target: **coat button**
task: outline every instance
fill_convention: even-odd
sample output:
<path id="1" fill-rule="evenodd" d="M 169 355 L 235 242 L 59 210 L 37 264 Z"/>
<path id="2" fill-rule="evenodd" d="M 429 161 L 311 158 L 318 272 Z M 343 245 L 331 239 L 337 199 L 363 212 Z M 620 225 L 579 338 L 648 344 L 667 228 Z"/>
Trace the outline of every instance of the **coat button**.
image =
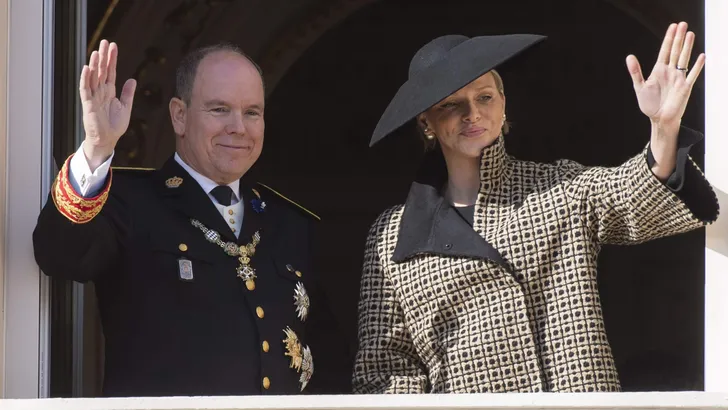
<path id="1" fill-rule="evenodd" d="M 254 290 L 256 286 L 255 287 L 255 282 L 251 279 L 252 280 L 248 280 L 244 283 L 246 284 L 246 288 L 250 291 L 252 291 Z"/>
<path id="2" fill-rule="evenodd" d="M 263 380 L 262 385 L 263 383 L 263 388 L 267 390 L 268 389 L 270 388 L 271 383 L 269 378 L 268 377 L 264 377 Z"/>
<path id="3" fill-rule="evenodd" d="M 188 246 L 186 244 L 182 243 L 180 243 L 178 247 L 180 251 L 185 252 L 188 250 Z"/>
<path id="4" fill-rule="evenodd" d="M 234 211 L 231 209 L 228 211 L 229 215 L 234 215 Z"/>
<path id="5" fill-rule="evenodd" d="M 256 308 L 256 313 L 257 315 L 261 320 L 264 316 L 264 310 L 260 306 Z"/>
<path id="6" fill-rule="evenodd" d="M 449 244 L 445 244 L 444 246 L 446 250 L 448 250 L 452 249 L 452 244 L 448 243 Z"/>
<path id="7" fill-rule="evenodd" d="M 269 347 L 270 349 L 269 342 L 267 341 L 263 341 L 262 346 L 263 353 L 264 352 L 269 352 Z"/>

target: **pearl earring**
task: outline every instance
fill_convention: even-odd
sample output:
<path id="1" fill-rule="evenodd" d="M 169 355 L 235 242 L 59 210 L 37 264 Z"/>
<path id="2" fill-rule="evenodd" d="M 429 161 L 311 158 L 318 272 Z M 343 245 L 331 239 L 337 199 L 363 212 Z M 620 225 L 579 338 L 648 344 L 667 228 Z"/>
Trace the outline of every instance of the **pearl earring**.
<path id="1" fill-rule="evenodd" d="M 424 130 L 424 133 L 427 140 L 433 140 L 435 137 L 434 133 L 432 133 L 428 128 Z"/>

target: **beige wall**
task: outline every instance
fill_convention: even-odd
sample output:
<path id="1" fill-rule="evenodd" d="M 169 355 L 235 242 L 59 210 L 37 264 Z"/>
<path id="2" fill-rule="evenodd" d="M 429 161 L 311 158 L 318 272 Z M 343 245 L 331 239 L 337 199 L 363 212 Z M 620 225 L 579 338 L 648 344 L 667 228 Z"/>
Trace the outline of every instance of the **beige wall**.
<path id="1" fill-rule="evenodd" d="M 0 379 L 4 373 L 4 311 L 4 279 L 5 257 L 5 213 L 6 173 L 6 160 L 7 134 L 6 109 L 7 91 L 6 87 L 7 79 L 7 61 L 8 29 L 9 25 L 8 16 L 8 0 L 0 0 Z M 0 398 L 4 397 L 4 393 L 3 389 L 4 383 L 0 380 Z"/>

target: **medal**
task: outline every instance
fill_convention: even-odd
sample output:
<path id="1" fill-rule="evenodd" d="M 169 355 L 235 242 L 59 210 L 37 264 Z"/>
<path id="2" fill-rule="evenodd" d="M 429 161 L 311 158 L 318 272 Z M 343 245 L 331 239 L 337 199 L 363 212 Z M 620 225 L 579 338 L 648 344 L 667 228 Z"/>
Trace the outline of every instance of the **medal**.
<path id="1" fill-rule="evenodd" d="M 187 259 L 181 258 L 178 260 L 179 270 L 179 276 L 180 280 L 187 281 L 192 281 L 193 277 L 192 262 Z"/>
<path id="2" fill-rule="evenodd" d="M 236 269 L 237 276 L 246 282 L 246 286 L 249 290 L 253 290 L 255 286 L 254 280 L 257 276 L 254 268 L 250 265 L 251 257 L 255 254 L 256 248 L 261 239 L 259 231 L 255 232 L 250 243 L 243 245 L 239 245 L 233 242 L 223 242 L 219 233 L 206 227 L 196 219 L 192 219 L 191 224 L 201 230 L 208 241 L 221 247 L 226 254 L 232 257 L 237 257 L 240 264 Z"/>

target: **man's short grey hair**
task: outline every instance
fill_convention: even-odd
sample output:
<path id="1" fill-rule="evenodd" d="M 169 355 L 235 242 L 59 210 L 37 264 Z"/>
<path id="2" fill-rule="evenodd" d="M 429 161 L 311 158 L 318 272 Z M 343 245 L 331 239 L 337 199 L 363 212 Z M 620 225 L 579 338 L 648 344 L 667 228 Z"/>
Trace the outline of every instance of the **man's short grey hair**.
<path id="1" fill-rule="evenodd" d="M 176 81 L 175 96 L 189 105 L 196 75 L 200 62 L 209 55 L 218 52 L 229 52 L 234 53 L 248 60 L 256 69 L 260 75 L 262 81 L 263 73 L 259 65 L 236 45 L 228 43 L 220 43 L 196 49 L 184 56 L 180 62 L 176 72 Z"/>

